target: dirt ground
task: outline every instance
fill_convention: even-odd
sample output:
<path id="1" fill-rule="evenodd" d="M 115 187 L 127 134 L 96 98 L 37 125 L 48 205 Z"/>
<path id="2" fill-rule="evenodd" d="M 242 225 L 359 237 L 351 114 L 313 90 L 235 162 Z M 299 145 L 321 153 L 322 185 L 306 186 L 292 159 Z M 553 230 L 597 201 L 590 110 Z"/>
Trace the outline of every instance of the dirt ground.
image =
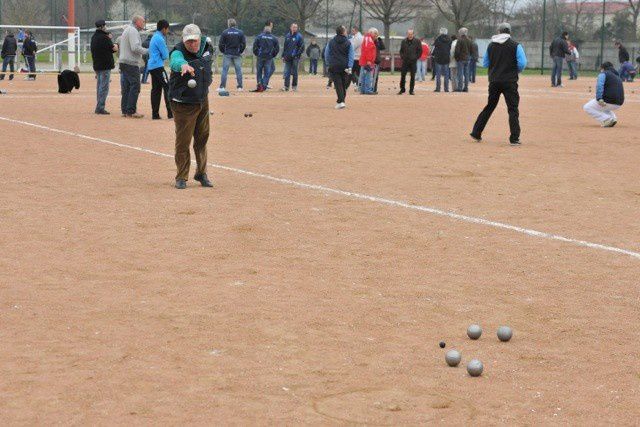
<path id="1" fill-rule="evenodd" d="M 486 78 L 480 78 L 468 94 L 433 94 L 433 82 L 420 83 L 415 97 L 395 95 L 398 76 L 384 77 L 378 97 L 348 94 L 346 111 L 334 111 L 334 93 L 325 89 L 322 77 L 303 77 L 299 93 L 232 93 L 228 99 L 210 95 L 213 110 L 208 172 L 216 187 L 174 190 L 173 121 L 150 121 L 149 86 L 144 86 L 139 105 L 145 120 L 120 118 L 118 77 L 113 75 L 107 117 L 94 115 L 94 78 L 83 74 L 81 90 L 69 95 L 57 95 L 53 76 L 1 83 L 0 103 L 0 166 L 4 173 L 0 202 L 0 414 L 3 425 L 46 424 L 331 424 L 409 425 L 425 423 L 635 425 L 639 420 L 640 259 L 624 254 L 439 215 L 431 212 L 272 179 L 279 178 L 466 215 L 639 253 L 640 249 L 639 129 L 640 83 L 626 85 L 627 99 L 615 128 L 603 130 L 581 110 L 595 79 L 567 80 L 565 89 L 551 89 L 545 76 L 521 79 L 522 147 L 508 146 L 506 109 L 501 102 L 480 144 L 471 142 L 467 134 L 486 99 Z M 481 378 L 469 378 L 463 365 L 475 356 L 485 363 Z M 462 351 L 463 366 L 447 368 L 443 354 L 452 347 Z M 500 344 L 494 334 L 499 325 L 513 326 L 514 339 Z M 464 333 L 470 323 L 483 325 L 482 339 L 471 342 Z"/>

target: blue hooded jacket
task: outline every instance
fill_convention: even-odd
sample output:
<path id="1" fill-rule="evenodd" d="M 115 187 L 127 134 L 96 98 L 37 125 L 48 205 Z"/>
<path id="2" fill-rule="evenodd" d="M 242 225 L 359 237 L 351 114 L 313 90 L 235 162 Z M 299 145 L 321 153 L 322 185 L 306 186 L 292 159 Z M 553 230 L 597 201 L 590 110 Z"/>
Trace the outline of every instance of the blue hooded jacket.
<path id="1" fill-rule="evenodd" d="M 282 56 L 285 60 L 296 59 L 300 58 L 304 51 L 304 40 L 301 34 L 297 32 L 293 35 L 290 30 L 285 37 Z"/>

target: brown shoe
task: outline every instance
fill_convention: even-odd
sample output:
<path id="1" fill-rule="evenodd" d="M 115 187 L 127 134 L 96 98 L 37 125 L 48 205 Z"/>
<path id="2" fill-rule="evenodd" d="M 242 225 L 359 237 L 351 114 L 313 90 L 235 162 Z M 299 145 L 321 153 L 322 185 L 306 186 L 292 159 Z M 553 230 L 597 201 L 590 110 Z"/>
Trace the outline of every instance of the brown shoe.
<path id="1" fill-rule="evenodd" d="M 126 117 L 128 118 L 132 118 L 139 119 L 144 117 L 144 115 L 142 114 L 136 113 L 132 113 L 134 114 L 127 114 Z"/>

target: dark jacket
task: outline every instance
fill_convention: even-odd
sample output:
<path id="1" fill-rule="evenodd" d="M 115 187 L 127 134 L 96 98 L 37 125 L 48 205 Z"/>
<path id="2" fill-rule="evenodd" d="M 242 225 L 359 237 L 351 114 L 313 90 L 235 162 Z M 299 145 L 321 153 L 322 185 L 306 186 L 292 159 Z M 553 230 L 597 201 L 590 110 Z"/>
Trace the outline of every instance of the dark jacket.
<path id="1" fill-rule="evenodd" d="M 618 53 L 619 60 L 620 64 L 630 60 L 630 56 L 626 48 L 622 45 L 620 45 Z"/>
<path id="2" fill-rule="evenodd" d="M 64 70 L 57 76 L 58 84 L 58 93 L 70 93 L 73 88 L 80 89 L 80 82 L 79 78 L 78 73 L 70 70 Z"/>
<path id="3" fill-rule="evenodd" d="M 23 43 L 23 55 L 28 56 L 34 56 L 37 52 L 37 45 L 35 41 L 30 37 L 27 37 Z"/>
<path id="4" fill-rule="evenodd" d="M 311 44 L 307 47 L 306 52 L 307 57 L 314 59 L 320 59 L 322 53 L 319 45 L 317 43 L 315 44 Z"/>
<path id="5" fill-rule="evenodd" d="M 253 54 L 259 58 L 264 59 L 272 59 L 276 57 L 280 49 L 278 39 L 274 35 L 269 32 L 263 32 L 254 39 L 253 48 L 252 47 Z"/>
<path id="6" fill-rule="evenodd" d="M 564 58 L 566 55 L 570 55 L 571 53 L 569 49 L 567 41 L 561 37 L 556 37 L 552 42 L 550 46 L 550 55 L 553 57 L 560 57 Z"/>
<path id="7" fill-rule="evenodd" d="M 337 73 L 341 72 L 348 68 L 349 68 L 349 53 L 352 48 L 352 46 L 348 38 L 343 35 L 336 35 L 329 43 L 327 46 L 326 59 L 328 59 L 327 63 L 328 71 Z"/>
<path id="8" fill-rule="evenodd" d="M 454 52 L 454 57 L 456 61 L 461 62 L 467 61 L 471 56 L 472 48 L 473 48 L 472 44 L 470 40 L 466 35 L 463 35 L 458 38 Z"/>
<path id="9" fill-rule="evenodd" d="M 91 43 L 90 47 L 93 61 L 93 70 L 98 71 L 110 70 L 115 68 L 113 47 L 114 45 L 108 33 L 97 28 L 91 39 Z"/>
<path id="10" fill-rule="evenodd" d="M 452 41 L 450 37 L 445 34 L 441 34 L 435 39 L 434 44 L 434 50 L 432 53 L 436 64 L 444 65 L 448 65 L 450 62 L 450 53 Z"/>
<path id="11" fill-rule="evenodd" d="M 622 81 L 617 71 L 613 68 L 607 68 L 600 74 L 599 79 L 604 73 L 604 86 L 602 95 L 600 99 L 603 99 L 607 104 L 623 105 L 624 101 L 624 89 Z M 598 92 L 600 88 L 596 88 Z M 596 97 L 599 95 L 597 92 Z"/>
<path id="12" fill-rule="evenodd" d="M 222 54 L 227 55 L 238 56 L 242 54 L 246 48 L 246 38 L 244 34 L 241 30 L 233 27 L 225 29 L 220 37 L 219 44 L 219 49 Z"/>
<path id="13" fill-rule="evenodd" d="M 519 78 L 519 73 L 526 67 L 527 59 L 524 50 L 520 44 L 511 39 L 510 35 L 506 34 L 499 34 L 492 37 L 492 42 L 488 45 L 487 50 L 483 59 L 483 65 L 488 68 L 489 82 L 494 83 L 517 82 Z"/>
<path id="14" fill-rule="evenodd" d="M 301 34 L 297 32 L 293 35 L 290 30 L 285 36 L 284 44 L 282 53 L 282 57 L 286 60 L 288 60 L 300 58 L 304 51 L 304 40 Z"/>
<path id="15" fill-rule="evenodd" d="M 472 45 L 471 56 L 472 58 L 477 60 L 479 57 L 479 48 L 477 43 L 474 39 L 474 41 L 472 41 Z"/>
<path id="16" fill-rule="evenodd" d="M 386 48 L 386 47 L 382 38 L 379 36 L 376 40 L 376 57 L 375 64 L 379 65 L 381 63 L 382 59 L 382 53 Z"/>
<path id="17" fill-rule="evenodd" d="M 180 52 L 189 65 L 194 68 L 195 76 L 188 74 L 182 76 L 180 71 L 176 71 L 172 66 L 169 83 L 169 87 L 170 99 L 179 102 L 189 104 L 200 104 L 206 100 L 209 92 L 209 87 L 212 82 L 212 73 L 211 69 L 212 57 L 209 43 L 202 38 L 200 50 L 196 55 L 187 50 L 183 42 L 178 43 L 171 52 L 170 57 L 173 63 L 173 55 L 175 51 Z M 191 79 L 195 79 L 197 84 L 195 88 L 188 88 L 188 81 Z"/>
<path id="18" fill-rule="evenodd" d="M 15 56 L 17 51 L 17 42 L 13 34 L 8 34 L 5 38 L 3 43 L 0 58 L 4 58 L 7 56 Z"/>
<path id="19" fill-rule="evenodd" d="M 422 53 L 422 46 L 421 41 L 414 37 L 414 38 L 410 40 L 406 38 L 401 42 L 400 55 L 403 62 L 412 63 L 417 62 L 420 57 Z"/>

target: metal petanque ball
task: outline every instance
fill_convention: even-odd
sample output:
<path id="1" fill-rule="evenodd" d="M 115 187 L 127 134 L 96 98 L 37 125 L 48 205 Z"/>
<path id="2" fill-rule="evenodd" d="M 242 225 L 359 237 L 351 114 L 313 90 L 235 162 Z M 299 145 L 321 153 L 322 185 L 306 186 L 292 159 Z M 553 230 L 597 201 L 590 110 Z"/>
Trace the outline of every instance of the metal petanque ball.
<path id="1" fill-rule="evenodd" d="M 482 329 L 479 325 L 475 324 L 473 324 L 469 326 L 467 330 L 467 334 L 470 339 L 475 340 L 479 339 L 482 333 Z"/>
<path id="2" fill-rule="evenodd" d="M 461 361 L 461 355 L 459 351 L 455 350 L 451 350 L 446 353 L 445 358 L 446 362 L 449 366 L 454 367 L 458 366 Z"/>
<path id="3" fill-rule="evenodd" d="M 506 326 L 502 326 L 498 328 L 497 332 L 497 336 L 499 340 L 503 342 L 507 342 L 512 338 L 513 334 L 512 330 L 510 327 Z"/>
<path id="4" fill-rule="evenodd" d="M 187 84 L 189 88 L 195 88 L 197 85 L 197 83 L 195 79 L 190 79 Z"/>
<path id="5" fill-rule="evenodd" d="M 467 371 L 471 377 L 477 377 L 481 375 L 483 371 L 483 366 L 482 362 L 477 359 L 472 359 L 467 365 Z"/>

